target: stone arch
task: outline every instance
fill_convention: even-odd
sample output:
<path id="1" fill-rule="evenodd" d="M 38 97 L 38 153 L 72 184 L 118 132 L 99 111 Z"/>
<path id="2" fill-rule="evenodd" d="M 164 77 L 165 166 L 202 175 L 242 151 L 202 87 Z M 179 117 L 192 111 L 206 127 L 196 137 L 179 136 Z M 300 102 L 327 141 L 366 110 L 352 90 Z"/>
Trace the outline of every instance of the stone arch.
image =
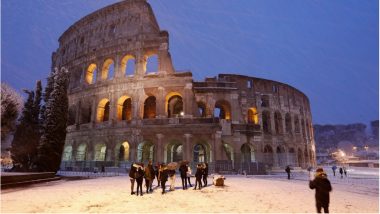
<path id="1" fill-rule="evenodd" d="M 268 111 L 263 111 L 262 114 L 262 122 L 263 132 L 267 134 L 270 134 L 271 132 L 271 125 L 270 112 Z"/>
<path id="2" fill-rule="evenodd" d="M 295 132 L 296 133 L 300 133 L 300 125 L 298 116 L 296 115 L 294 120 Z"/>
<path id="3" fill-rule="evenodd" d="M 298 166 L 301 167 L 302 167 L 303 163 L 303 158 L 302 151 L 299 147 L 297 151 L 297 156 Z"/>
<path id="4" fill-rule="evenodd" d="M 227 160 L 233 161 L 232 162 L 233 164 L 234 160 L 234 151 L 232 146 L 227 143 L 223 142 L 222 141 L 223 145 L 223 150 L 227 158 Z"/>
<path id="5" fill-rule="evenodd" d="M 86 71 L 85 79 L 86 83 L 90 84 L 94 84 L 96 82 L 97 70 L 97 65 L 93 63 L 89 65 Z"/>
<path id="6" fill-rule="evenodd" d="M 297 163 L 296 158 L 296 154 L 294 148 L 293 149 L 292 147 L 288 149 L 288 160 L 289 158 L 288 162 L 290 165 L 294 166 L 298 165 L 295 163 Z"/>
<path id="7" fill-rule="evenodd" d="M 101 72 L 101 80 L 111 79 L 113 78 L 114 70 L 114 61 L 111 59 L 109 58 L 104 61 L 103 66 Z"/>
<path id="8" fill-rule="evenodd" d="M 140 143 L 139 142 L 137 149 L 137 161 L 140 162 L 146 162 L 150 160 L 154 162 L 155 160 L 154 154 L 155 146 L 151 141 L 144 141 Z"/>
<path id="9" fill-rule="evenodd" d="M 285 118 L 285 125 L 286 133 L 291 134 L 292 132 L 292 126 L 291 117 L 289 113 L 286 113 Z"/>
<path id="10" fill-rule="evenodd" d="M 281 134 L 283 133 L 282 118 L 281 113 L 277 111 L 274 114 L 275 130 L 276 134 Z"/>
<path id="11" fill-rule="evenodd" d="M 133 76 L 136 72 L 135 57 L 133 55 L 127 54 L 122 58 L 120 66 L 123 74 L 123 76 Z"/>
<path id="12" fill-rule="evenodd" d="M 202 162 L 211 162 L 212 159 L 211 154 L 211 150 L 209 144 L 205 141 L 200 140 L 195 143 L 192 148 L 193 148 L 193 162 L 197 163 Z"/>
<path id="13" fill-rule="evenodd" d="M 197 104 L 200 117 L 205 118 L 207 116 L 206 111 L 206 104 L 202 101 L 198 101 Z"/>
<path id="14" fill-rule="evenodd" d="M 247 143 L 244 143 L 241 147 L 241 152 L 242 156 L 241 161 L 245 163 L 248 163 L 255 162 L 255 155 L 253 146 Z"/>
<path id="15" fill-rule="evenodd" d="M 156 97 L 154 96 L 148 96 L 144 102 L 144 107 L 143 118 L 146 119 L 152 119 L 156 117 Z"/>
<path id="16" fill-rule="evenodd" d="M 222 119 L 230 120 L 231 118 L 231 106 L 229 102 L 225 100 L 219 100 L 215 103 L 214 112 L 214 117 L 216 117 Z"/>
<path id="17" fill-rule="evenodd" d="M 263 159 L 264 163 L 265 163 L 270 166 L 273 166 L 273 161 L 274 163 L 273 156 L 273 150 L 271 146 L 269 145 L 265 145 L 263 149 Z"/>
<path id="18" fill-rule="evenodd" d="M 110 103 L 108 99 L 106 97 L 99 102 L 97 109 L 97 122 L 101 122 L 108 121 L 109 119 L 110 107 Z"/>
<path id="19" fill-rule="evenodd" d="M 115 146 L 114 151 L 116 162 L 120 162 L 129 161 L 130 159 L 130 146 L 128 141 L 124 141 L 123 143 L 119 143 Z"/>
<path id="20" fill-rule="evenodd" d="M 183 144 L 181 141 L 177 140 L 171 140 L 165 147 L 165 160 L 167 163 L 170 162 L 178 162 L 182 160 L 183 160 L 183 152 L 184 154 L 183 148 Z"/>
<path id="21" fill-rule="evenodd" d="M 106 160 L 107 148 L 106 144 L 104 143 L 99 143 L 94 146 L 94 161 L 104 161 Z"/>
<path id="22" fill-rule="evenodd" d="M 124 120 L 129 121 L 132 119 L 132 101 L 130 97 L 128 96 L 122 96 L 118 99 L 117 104 L 117 119 L 120 121 Z"/>
<path id="23" fill-rule="evenodd" d="M 258 114 L 256 107 L 253 107 L 248 109 L 247 122 L 250 124 L 258 124 L 259 121 Z"/>
<path id="24" fill-rule="evenodd" d="M 157 73 L 158 71 L 159 65 L 159 61 L 158 54 L 156 53 L 151 53 L 145 56 L 145 63 L 144 70 L 146 74 L 153 73 Z"/>
<path id="25" fill-rule="evenodd" d="M 74 125 L 76 121 L 75 117 L 76 119 L 76 107 L 78 106 L 74 105 L 71 105 L 68 110 L 68 114 L 67 123 L 68 126 L 73 125 Z"/>
<path id="26" fill-rule="evenodd" d="M 66 146 L 65 146 L 62 156 L 62 161 L 71 161 L 72 159 L 72 154 L 73 150 L 72 145 L 68 145 Z"/>
<path id="27" fill-rule="evenodd" d="M 76 158 L 75 156 L 76 161 L 84 161 L 86 160 L 87 150 L 87 144 L 83 143 L 82 143 L 78 145 L 77 147 L 76 154 Z"/>
<path id="28" fill-rule="evenodd" d="M 182 96 L 180 93 L 176 92 L 170 92 L 166 97 L 166 103 L 165 107 L 168 117 L 177 117 L 182 115 L 183 113 L 183 107 L 184 105 L 183 101 Z"/>
<path id="29" fill-rule="evenodd" d="M 285 167 L 288 163 L 287 162 L 287 155 L 285 151 L 285 148 L 282 146 L 277 146 L 276 150 L 277 156 L 278 165 L 281 167 Z"/>

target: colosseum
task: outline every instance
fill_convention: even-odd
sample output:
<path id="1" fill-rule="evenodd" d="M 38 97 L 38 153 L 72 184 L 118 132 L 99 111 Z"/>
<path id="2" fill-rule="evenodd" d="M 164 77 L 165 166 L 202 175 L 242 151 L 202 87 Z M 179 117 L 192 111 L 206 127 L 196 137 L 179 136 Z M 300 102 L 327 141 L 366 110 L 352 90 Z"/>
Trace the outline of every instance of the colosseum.
<path id="1" fill-rule="evenodd" d="M 220 74 L 216 77 L 206 78 L 200 82 L 194 80 L 190 71 L 179 71 L 174 68 L 169 50 L 169 32 L 160 29 L 151 7 L 145 0 L 125 0 L 100 9 L 82 18 L 66 30 L 59 39 L 59 47 L 52 55 L 52 67 L 65 67 L 70 71 L 69 98 L 69 118 L 64 151 L 61 166 L 67 170 L 89 170 L 101 166 L 123 169 L 129 167 L 132 162 L 146 162 L 150 160 L 161 163 L 188 160 L 193 165 L 199 162 L 209 162 L 210 171 L 235 172 L 262 173 L 269 169 L 281 169 L 288 165 L 301 168 L 315 165 L 315 149 L 310 106 L 307 96 L 292 86 L 275 81 L 234 74 Z"/>

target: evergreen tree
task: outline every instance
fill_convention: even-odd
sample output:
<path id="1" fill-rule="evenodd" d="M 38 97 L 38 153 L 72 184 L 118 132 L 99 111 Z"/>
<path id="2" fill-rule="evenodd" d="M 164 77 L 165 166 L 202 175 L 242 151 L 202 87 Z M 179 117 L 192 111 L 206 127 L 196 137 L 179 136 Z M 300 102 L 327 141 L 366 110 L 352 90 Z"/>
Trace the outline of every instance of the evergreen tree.
<path id="1" fill-rule="evenodd" d="M 47 171 L 54 172 L 58 171 L 60 164 L 65 141 L 68 110 L 68 100 L 67 96 L 68 80 L 68 71 L 64 68 L 59 69 L 61 70 L 56 70 L 54 74 L 54 79 L 53 90 L 48 93 L 45 92 L 45 99 L 48 94 L 47 102 L 45 104 L 46 108 L 44 113 L 45 117 L 45 122 L 43 128 L 43 134 L 41 138 L 39 147 L 38 156 L 38 167 L 40 171 Z"/>
<path id="2" fill-rule="evenodd" d="M 41 126 L 43 126 L 40 128 L 44 129 L 44 124 L 46 117 L 45 113 L 46 109 L 46 104 L 48 101 L 50 97 L 51 92 L 53 91 L 54 83 L 54 76 L 55 74 L 54 69 L 49 75 L 49 77 L 47 79 L 47 84 L 45 88 L 45 91 L 43 95 L 44 105 L 42 105 L 40 113 Z"/>
<path id="3" fill-rule="evenodd" d="M 16 127 L 16 122 L 20 112 L 21 112 L 22 108 L 23 101 L 20 94 L 18 93 L 12 88 L 5 83 L 1 83 L 1 141 L 5 140 L 6 136 L 10 133 L 14 131 Z"/>
<path id="4" fill-rule="evenodd" d="M 28 94 L 28 98 L 25 104 L 20 122 L 16 130 L 12 144 L 11 154 L 15 167 L 15 171 L 28 171 L 32 170 L 35 164 L 37 156 L 37 151 L 41 134 L 40 131 L 40 122 L 39 118 L 40 110 L 40 105 L 42 92 L 42 88 L 41 81 L 37 81 L 36 87 L 35 91 L 29 91 L 25 90 L 24 92 Z"/>

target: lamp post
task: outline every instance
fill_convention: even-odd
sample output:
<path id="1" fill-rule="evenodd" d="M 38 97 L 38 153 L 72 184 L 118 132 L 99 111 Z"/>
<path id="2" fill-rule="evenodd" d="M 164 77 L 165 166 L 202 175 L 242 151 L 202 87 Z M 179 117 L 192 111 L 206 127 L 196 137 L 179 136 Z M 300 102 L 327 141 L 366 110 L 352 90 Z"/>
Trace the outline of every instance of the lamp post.
<path id="1" fill-rule="evenodd" d="M 365 155 L 366 153 L 365 157 L 367 161 L 368 158 L 368 149 L 369 149 L 368 145 L 365 145 L 364 148 L 366 152 Z"/>

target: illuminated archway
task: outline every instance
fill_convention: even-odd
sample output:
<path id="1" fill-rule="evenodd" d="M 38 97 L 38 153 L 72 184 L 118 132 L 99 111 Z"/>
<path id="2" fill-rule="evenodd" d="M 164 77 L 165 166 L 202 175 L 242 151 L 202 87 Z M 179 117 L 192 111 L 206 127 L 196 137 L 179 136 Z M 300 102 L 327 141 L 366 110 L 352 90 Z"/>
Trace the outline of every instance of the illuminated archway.
<path id="1" fill-rule="evenodd" d="M 115 149 L 115 154 L 118 154 L 117 159 L 119 161 L 128 161 L 129 159 L 129 143 L 126 141 L 121 144 L 118 144 Z"/>
<path id="2" fill-rule="evenodd" d="M 197 103 L 198 109 L 200 117 L 205 118 L 206 116 L 206 104 L 204 102 L 200 101 L 198 102 Z"/>
<path id="3" fill-rule="evenodd" d="M 255 157 L 254 150 L 250 144 L 246 143 L 241 146 L 241 151 L 242 157 L 241 161 L 245 163 L 250 163 L 255 161 Z"/>
<path id="4" fill-rule="evenodd" d="M 130 121 L 132 118 L 132 101 L 130 97 L 128 96 L 123 96 L 119 98 L 117 104 L 117 118 L 119 121 L 122 120 Z"/>
<path id="5" fill-rule="evenodd" d="M 182 96 L 180 93 L 176 92 L 171 92 L 166 96 L 165 103 L 165 110 L 168 116 L 169 117 L 173 117 L 181 115 L 181 112 L 183 112 L 183 103 Z"/>
<path id="6" fill-rule="evenodd" d="M 123 73 L 125 76 L 134 75 L 135 73 L 135 57 L 131 55 L 126 55 L 122 58 L 121 63 L 121 69 Z"/>
<path id="7" fill-rule="evenodd" d="M 150 96 L 145 100 L 144 104 L 144 108 L 143 117 L 145 119 L 152 119 L 156 117 L 156 97 L 152 96 Z"/>
<path id="8" fill-rule="evenodd" d="M 169 144 L 166 145 L 166 161 L 169 162 L 178 162 L 182 160 L 183 160 L 183 146 L 181 142 L 176 140 L 172 140 Z"/>
<path id="9" fill-rule="evenodd" d="M 99 102 L 97 110 L 97 122 L 101 122 L 108 121 L 109 119 L 110 103 L 108 99 L 104 98 Z"/>
<path id="10" fill-rule="evenodd" d="M 96 64 L 92 63 L 94 64 L 90 64 L 87 69 L 85 77 L 86 83 L 91 84 L 95 83 L 96 79 L 97 68 Z"/>
<path id="11" fill-rule="evenodd" d="M 113 77 L 113 76 L 109 74 L 113 73 L 114 69 L 114 61 L 111 59 L 106 59 L 103 64 L 102 70 L 101 73 L 101 78 L 102 80 L 106 80 L 109 77 L 111 80 Z"/>
<path id="12" fill-rule="evenodd" d="M 231 106 L 229 102 L 224 100 L 219 100 L 215 103 L 214 116 L 215 117 L 222 119 L 230 120 L 231 118 Z"/>
<path id="13" fill-rule="evenodd" d="M 84 161 L 86 159 L 86 155 L 87 145 L 83 143 L 81 144 L 77 147 L 76 158 L 77 161 Z"/>
<path id="14" fill-rule="evenodd" d="M 95 152 L 94 161 L 105 161 L 106 159 L 106 153 L 107 148 L 105 144 L 96 144 L 95 147 Z"/>
<path id="15" fill-rule="evenodd" d="M 138 146 L 137 156 L 137 160 L 140 162 L 146 162 L 150 160 L 154 162 L 154 144 L 148 141 L 147 141 L 140 143 Z"/>
<path id="16" fill-rule="evenodd" d="M 67 146 L 64 148 L 64 151 L 62 157 L 62 161 L 70 161 L 72 158 L 72 150 L 73 150 L 71 145 Z"/>
<path id="17" fill-rule="evenodd" d="M 248 111 L 248 123 L 253 124 L 258 124 L 258 115 L 256 107 L 252 107 L 254 108 L 250 108 Z"/>

